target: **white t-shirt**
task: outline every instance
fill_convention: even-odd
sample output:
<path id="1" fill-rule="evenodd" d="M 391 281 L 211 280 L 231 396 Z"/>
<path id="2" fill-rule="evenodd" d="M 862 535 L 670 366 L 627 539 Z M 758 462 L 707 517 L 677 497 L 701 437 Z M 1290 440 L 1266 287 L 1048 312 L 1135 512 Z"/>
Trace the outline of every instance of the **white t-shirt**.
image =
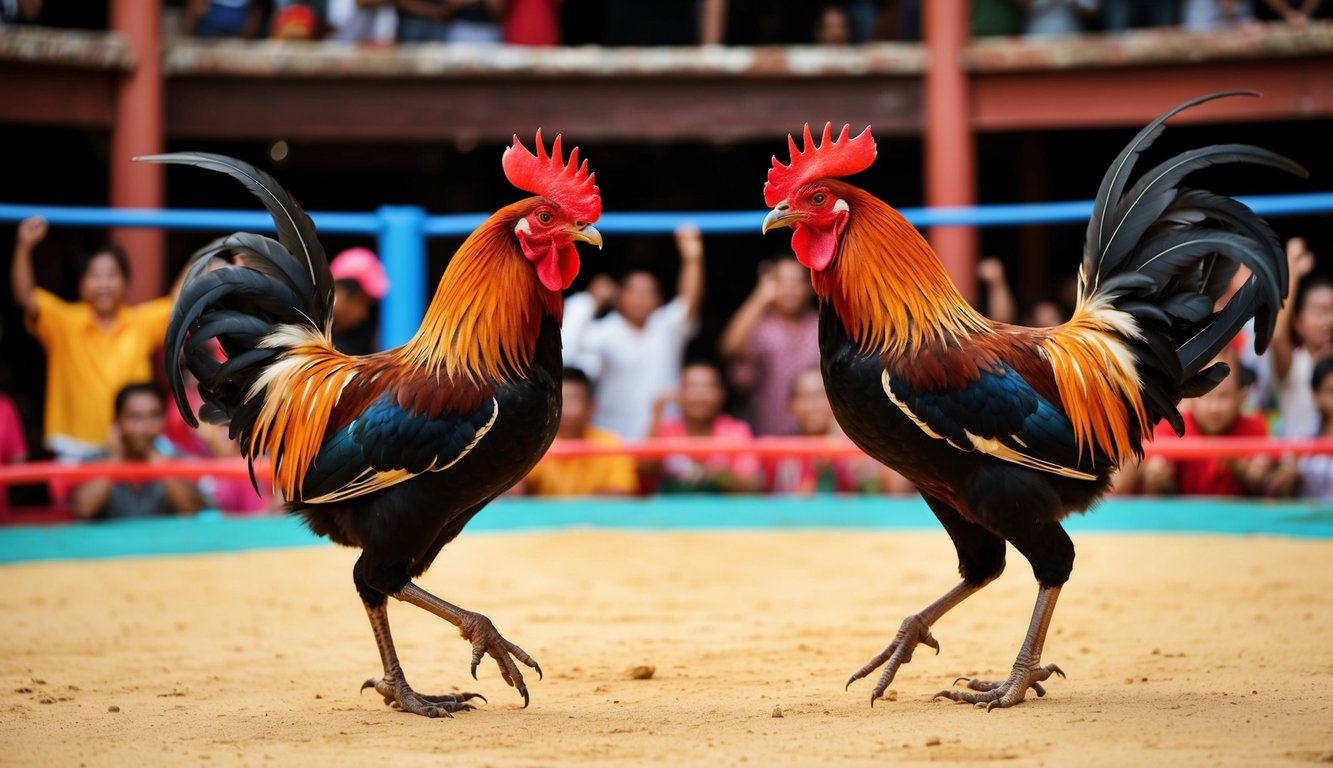
<path id="1" fill-rule="evenodd" d="M 567 364 L 582 368 L 596 384 L 596 409 L 592 425 L 611 431 L 627 441 L 645 439 L 651 424 L 653 403 L 658 396 L 677 389 L 683 352 L 687 341 L 697 330 L 697 324 L 688 317 L 685 301 L 676 298 L 654 311 L 641 329 L 635 329 L 616 311 L 579 329 L 592 298 L 579 294 L 566 301 L 565 359 Z"/>
<path id="2" fill-rule="evenodd" d="M 327 11 L 327 20 L 333 31 L 330 36 L 331 40 L 351 42 L 360 41 L 371 41 L 385 44 L 394 42 L 397 25 L 397 15 L 395 5 L 391 3 L 372 8 L 358 8 L 355 0 L 328 0 Z"/>
<path id="3" fill-rule="evenodd" d="M 1301 346 L 1293 350 L 1290 369 L 1285 382 L 1276 386 L 1280 420 L 1276 432 L 1277 436 L 1295 438 L 1314 436 L 1319 428 L 1319 416 L 1311 384 L 1315 362 L 1308 350 Z"/>

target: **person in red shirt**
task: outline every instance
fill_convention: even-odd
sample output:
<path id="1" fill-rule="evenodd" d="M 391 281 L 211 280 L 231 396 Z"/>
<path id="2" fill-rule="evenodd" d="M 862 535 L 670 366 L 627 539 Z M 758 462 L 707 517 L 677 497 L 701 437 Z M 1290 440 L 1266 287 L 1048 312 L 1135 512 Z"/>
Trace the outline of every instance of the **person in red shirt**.
<path id="1" fill-rule="evenodd" d="M 1172 461 L 1158 456 L 1145 460 L 1137 471 L 1137 483 L 1145 495 L 1169 494 L 1231 497 L 1264 495 L 1276 465 L 1270 456 L 1213 457 Z M 1243 412 L 1248 387 L 1253 377 L 1252 372 L 1240 366 L 1238 351 L 1233 344 L 1215 359 L 1230 366 L 1230 373 L 1214 390 L 1188 402 L 1188 409 L 1183 411 L 1186 437 L 1268 437 L 1267 425 L 1261 416 Z M 1169 424 L 1161 421 L 1154 432 L 1154 440 L 1162 444 L 1178 438 Z M 1123 490 L 1130 484 L 1123 480 L 1116 485 Z"/>

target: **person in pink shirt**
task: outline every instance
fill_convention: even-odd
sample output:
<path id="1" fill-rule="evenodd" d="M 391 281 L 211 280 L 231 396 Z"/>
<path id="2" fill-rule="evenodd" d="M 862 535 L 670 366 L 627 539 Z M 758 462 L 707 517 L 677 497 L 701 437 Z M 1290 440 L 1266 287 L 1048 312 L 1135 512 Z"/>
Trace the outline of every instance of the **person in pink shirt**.
<path id="1" fill-rule="evenodd" d="M 28 449 L 22 423 L 17 409 L 13 401 L 8 395 L 0 393 L 0 464 L 10 464 L 22 462 L 27 458 Z M 7 486 L 0 486 L 0 523 L 10 520 L 9 494 Z"/>
<path id="2" fill-rule="evenodd" d="M 755 289 L 728 322 L 719 343 L 719 353 L 728 363 L 728 380 L 734 390 L 748 398 L 748 413 L 756 435 L 795 435 L 800 431 L 787 406 L 789 394 L 797 376 L 802 370 L 819 366 L 818 331 L 818 314 L 813 305 L 813 292 L 808 271 L 793 257 L 786 257 L 762 267 Z"/>
<path id="3" fill-rule="evenodd" d="M 679 391 L 659 398 L 655 405 L 652 436 L 658 438 L 703 437 L 729 442 L 753 440 L 753 434 L 748 424 L 723 412 L 726 394 L 721 372 L 714 364 L 697 361 L 682 368 Z M 642 466 L 650 479 L 655 479 L 658 492 L 696 492 L 751 493 L 764 489 L 765 477 L 760 459 L 754 454 L 718 454 L 701 458 L 672 454 L 657 462 L 645 461 Z M 680 418 L 664 419 L 662 415 L 667 404 L 673 401 L 678 403 Z"/>

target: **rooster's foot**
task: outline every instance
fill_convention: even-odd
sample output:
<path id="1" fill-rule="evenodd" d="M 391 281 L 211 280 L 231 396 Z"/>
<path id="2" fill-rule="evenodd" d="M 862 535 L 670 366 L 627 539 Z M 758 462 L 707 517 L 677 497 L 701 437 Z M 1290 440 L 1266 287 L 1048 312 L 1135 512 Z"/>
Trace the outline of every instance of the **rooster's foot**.
<path id="1" fill-rule="evenodd" d="M 452 713 L 472 710 L 476 708 L 468 702 L 473 699 L 479 699 L 485 703 L 485 698 L 479 694 L 466 692 L 440 695 L 426 695 L 415 692 L 403 681 L 382 678 L 367 680 L 362 686 L 361 690 L 372 688 L 382 695 L 386 704 L 403 711 L 432 718 L 441 716 L 452 717 Z"/>
<path id="2" fill-rule="evenodd" d="M 540 679 L 543 674 L 538 663 L 520 647 L 504 638 L 495 628 L 490 619 L 480 613 L 464 612 L 461 618 L 460 632 L 472 645 L 471 673 L 475 680 L 478 667 L 484 655 L 489 655 L 495 659 L 504 681 L 518 691 L 523 698 L 525 709 L 529 702 L 529 692 L 516 660 L 536 671 Z"/>
<path id="3" fill-rule="evenodd" d="M 1007 681 L 983 681 L 967 678 L 960 678 L 954 683 L 966 682 L 966 688 L 979 693 L 971 693 L 955 690 L 945 690 L 936 694 L 935 698 L 944 698 L 986 707 L 988 711 L 997 707 L 1004 708 L 1013 706 L 1023 701 L 1029 687 L 1040 697 L 1045 695 L 1045 689 L 1040 683 L 1055 674 L 1065 678 L 1063 671 L 1055 663 L 1044 666 L 1030 666 L 1023 664 L 1016 666 Z"/>
<path id="4" fill-rule="evenodd" d="M 849 677 L 846 685 L 865 677 L 882 665 L 886 666 L 870 696 L 871 705 L 884 694 L 900 667 L 910 661 L 915 647 L 919 644 L 932 648 L 938 655 L 940 646 L 930 633 L 929 625 L 920 616 L 914 615 L 904 620 L 896 636 L 887 647 Z"/>

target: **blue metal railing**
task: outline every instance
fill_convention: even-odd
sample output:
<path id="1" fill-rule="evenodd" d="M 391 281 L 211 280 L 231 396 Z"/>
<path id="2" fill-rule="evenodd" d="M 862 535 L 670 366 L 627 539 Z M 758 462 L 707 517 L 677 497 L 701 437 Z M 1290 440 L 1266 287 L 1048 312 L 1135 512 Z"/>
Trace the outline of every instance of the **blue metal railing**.
<path id="1" fill-rule="evenodd" d="M 425 210 L 414 206 L 384 206 L 373 212 L 311 212 L 319 231 L 332 234 L 362 234 L 374 236 L 393 288 L 391 300 L 382 303 L 381 334 L 386 347 L 401 344 L 414 334 L 424 313 L 430 289 L 422 278 L 426 273 L 426 237 L 461 237 L 470 233 L 488 214 L 428 215 Z M 117 209 L 91 207 L 0 204 L 0 222 L 13 223 L 37 214 L 53 225 L 76 227 L 145 227 L 226 232 L 242 230 L 270 232 L 274 228 L 267 213 L 256 211 Z M 1029 204 L 1006 204 L 935 208 L 905 208 L 900 210 L 916 227 L 965 226 L 997 227 L 1086 221 L 1092 210 L 1092 200 Z M 675 211 L 665 212 L 605 213 L 596 225 L 606 235 L 666 235 L 683 222 L 694 223 L 703 233 L 716 235 L 757 234 L 766 211 Z M 1333 192 L 1242 197 L 1243 202 L 1262 215 L 1272 217 L 1333 212 Z"/>

